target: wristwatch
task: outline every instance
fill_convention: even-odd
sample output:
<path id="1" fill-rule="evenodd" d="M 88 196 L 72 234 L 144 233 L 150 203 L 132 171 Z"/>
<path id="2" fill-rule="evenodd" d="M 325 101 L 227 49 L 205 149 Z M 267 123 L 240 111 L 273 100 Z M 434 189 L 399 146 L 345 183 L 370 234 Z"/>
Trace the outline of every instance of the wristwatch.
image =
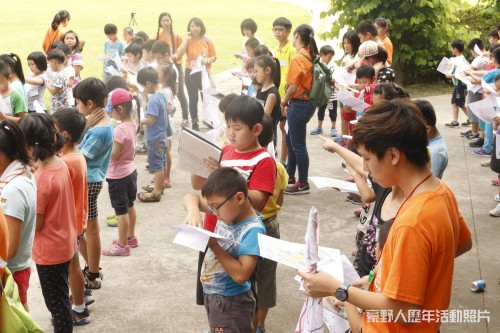
<path id="1" fill-rule="evenodd" d="M 347 290 L 350 286 L 350 284 L 346 282 L 345 282 L 336 290 L 335 295 L 335 296 L 338 300 L 343 302 L 347 300 L 348 296 L 348 294 Z"/>

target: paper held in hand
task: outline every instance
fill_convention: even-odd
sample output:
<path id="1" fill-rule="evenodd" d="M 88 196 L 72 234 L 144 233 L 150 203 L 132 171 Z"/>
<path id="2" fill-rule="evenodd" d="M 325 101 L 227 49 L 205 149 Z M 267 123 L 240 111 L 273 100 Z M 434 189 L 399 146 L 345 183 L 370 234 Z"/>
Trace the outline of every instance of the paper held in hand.
<path id="1" fill-rule="evenodd" d="M 211 157 L 220 162 L 222 155 L 222 150 L 217 146 L 209 135 L 184 127 L 181 132 L 179 140 L 178 159 L 177 168 L 194 174 L 206 178 L 210 175 L 211 171 L 205 166 L 204 159 Z"/>
<path id="2" fill-rule="evenodd" d="M 494 108 L 498 108 L 498 97 L 490 96 L 480 101 L 468 104 L 468 106 L 473 113 L 479 118 L 484 121 L 488 123 L 492 123 L 494 118 L 498 116 Z"/>
<path id="3" fill-rule="evenodd" d="M 182 245 L 202 252 L 205 252 L 210 237 L 216 238 L 219 241 L 233 243 L 237 243 L 219 235 L 201 228 L 193 226 L 186 224 L 179 224 L 177 225 L 169 225 L 169 227 L 177 231 L 177 234 L 173 241 L 174 244 Z"/>
<path id="4" fill-rule="evenodd" d="M 349 72 L 346 68 L 341 67 L 337 67 L 334 71 L 332 75 L 332 76 L 336 83 L 340 85 L 345 87 L 349 87 L 350 85 L 355 84 L 356 76 L 356 71 Z"/>
<path id="5" fill-rule="evenodd" d="M 447 74 L 452 74 L 455 65 L 449 58 L 445 57 L 443 57 L 436 70 L 446 75 Z"/>
<path id="6" fill-rule="evenodd" d="M 355 183 L 344 181 L 326 177 L 309 177 L 310 180 L 314 183 L 317 188 L 322 188 L 329 187 L 338 189 L 342 192 L 352 193 L 357 194 L 359 195 L 359 191 Z"/>
<path id="7" fill-rule="evenodd" d="M 364 102 L 364 101 L 353 96 L 349 93 L 347 92 L 343 92 L 345 93 L 337 93 L 337 97 L 339 101 L 343 103 L 345 106 L 349 106 L 354 110 L 359 112 L 363 112 L 366 109 L 370 107 L 370 105 Z"/>

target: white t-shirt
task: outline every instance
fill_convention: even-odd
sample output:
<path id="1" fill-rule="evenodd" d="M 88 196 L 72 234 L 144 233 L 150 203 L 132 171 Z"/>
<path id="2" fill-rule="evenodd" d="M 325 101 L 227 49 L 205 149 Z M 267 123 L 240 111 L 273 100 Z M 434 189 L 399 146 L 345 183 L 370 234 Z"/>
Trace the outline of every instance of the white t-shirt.
<path id="1" fill-rule="evenodd" d="M 72 78 L 75 79 L 75 77 L 76 73 L 74 68 L 71 64 L 67 64 L 69 65 L 65 67 L 63 71 L 65 74 L 67 78 L 68 82 L 65 83 L 69 84 L 69 80 Z M 73 95 L 73 87 L 68 87 L 67 91 L 68 93 L 68 103 L 70 107 L 72 107 L 76 105 Z"/>
<path id="2" fill-rule="evenodd" d="M 26 96 L 27 94 L 28 110 L 32 111 L 36 110 L 33 104 L 36 100 L 45 111 L 46 105 L 44 99 L 44 95 L 47 85 L 48 78 L 46 74 L 42 73 L 42 74 L 36 76 L 32 73 L 28 75 L 31 78 L 35 78 L 35 77 L 43 79 L 43 85 L 32 85 L 27 83 L 25 84 Z"/>

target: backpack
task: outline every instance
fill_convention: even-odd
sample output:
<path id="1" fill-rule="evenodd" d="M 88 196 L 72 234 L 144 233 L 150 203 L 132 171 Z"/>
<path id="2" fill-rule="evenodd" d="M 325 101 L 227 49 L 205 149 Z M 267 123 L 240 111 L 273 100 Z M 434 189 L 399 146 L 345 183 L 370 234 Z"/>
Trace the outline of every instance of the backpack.
<path id="1" fill-rule="evenodd" d="M 310 91 L 306 91 L 306 94 L 309 98 L 313 106 L 317 107 L 327 105 L 330 97 L 332 93 L 331 86 L 331 81 L 332 73 L 326 64 L 321 63 L 319 57 L 317 57 L 313 60 L 307 56 L 301 53 L 298 53 L 310 61 L 313 65 L 312 69 L 313 77 L 312 88 Z"/>

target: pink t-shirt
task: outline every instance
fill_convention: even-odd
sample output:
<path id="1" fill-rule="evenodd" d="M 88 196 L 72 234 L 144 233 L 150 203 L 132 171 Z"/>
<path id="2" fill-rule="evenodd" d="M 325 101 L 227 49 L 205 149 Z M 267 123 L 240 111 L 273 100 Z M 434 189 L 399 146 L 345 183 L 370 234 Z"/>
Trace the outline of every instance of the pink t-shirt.
<path id="1" fill-rule="evenodd" d="M 75 207 L 73 195 L 73 189 L 70 176 L 67 165 L 61 160 L 57 166 L 39 168 L 35 174 L 35 178 L 37 186 L 37 207 L 36 212 L 44 216 L 43 226 L 40 230 L 36 230 L 34 240 L 32 256 L 35 263 L 42 265 L 51 265 L 60 264 L 69 261 L 77 250 L 76 219 Z"/>
<path id="2" fill-rule="evenodd" d="M 120 179 L 129 175 L 137 169 L 134 163 L 134 156 L 135 152 L 137 127 L 134 121 L 121 123 L 114 129 L 114 142 L 115 142 L 121 145 L 121 149 L 119 157 L 117 160 L 111 160 L 107 171 L 106 178 L 113 179 Z"/>

